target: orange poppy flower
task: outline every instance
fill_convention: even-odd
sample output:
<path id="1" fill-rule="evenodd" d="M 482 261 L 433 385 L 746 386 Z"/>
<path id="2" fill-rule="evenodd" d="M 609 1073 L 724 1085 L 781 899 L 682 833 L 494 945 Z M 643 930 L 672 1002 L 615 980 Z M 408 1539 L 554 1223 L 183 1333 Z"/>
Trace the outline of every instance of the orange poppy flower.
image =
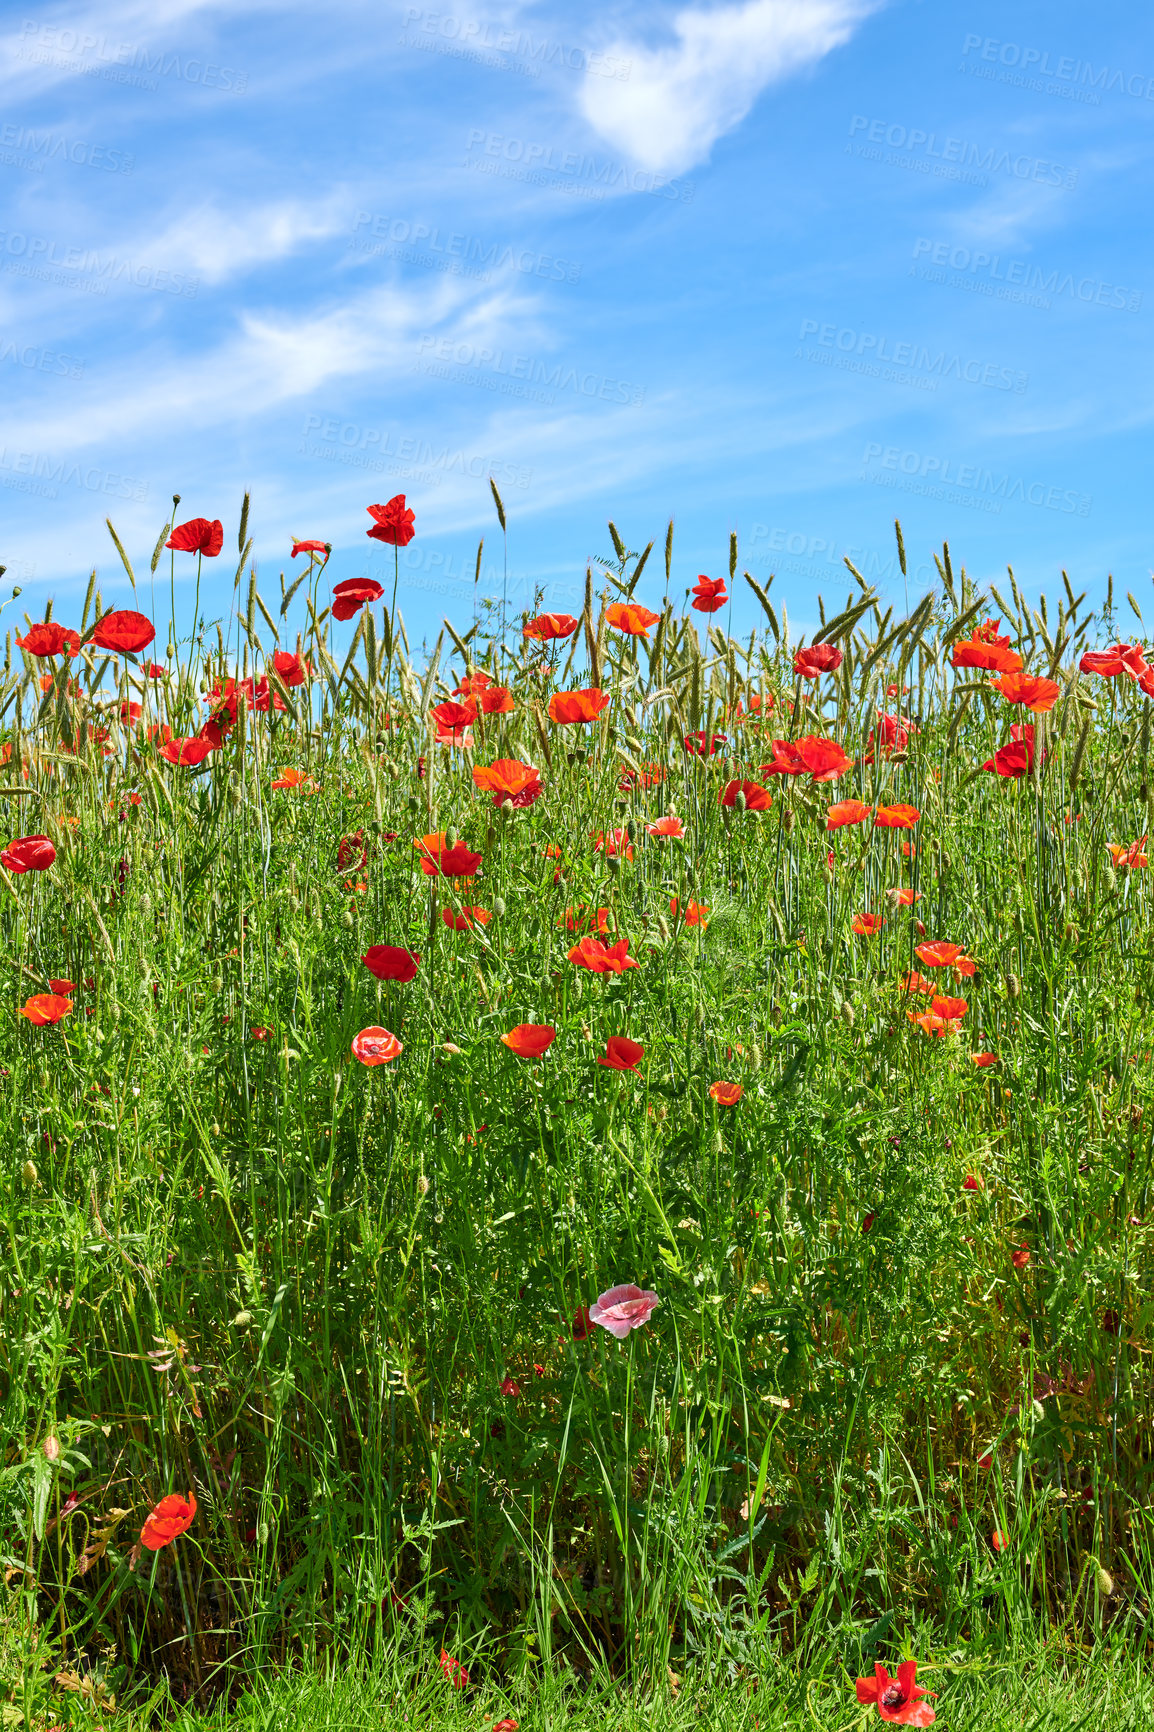
<path id="1" fill-rule="evenodd" d="M 185 767 L 194 767 L 202 763 L 212 750 L 217 749 L 213 739 L 203 734 L 197 736 L 166 739 L 159 747 L 159 754 L 173 765 Z"/>
<path id="2" fill-rule="evenodd" d="M 946 941 L 927 941 L 917 946 L 914 953 L 921 962 L 927 966 L 936 968 L 950 966 L 958 963 L 964 956 L 964 946 Z"/>
<path id="3" fill-rule="evenodd" d="M 1011 1259 L 1014 1269 L 1021 1271 L 1028 1267 L 1031 1259 L 1031 1254 L 1027 1246 L 1021 1245 L 1012 1252 Z"/>
<path id="4" fill-rule="evenodd" d="M 526 622 L 523 626 L 523 637 L 537 641 L 547 641 L 555 639 L 566 639 L 577 630 L 580 622 L 576 617 L 562 613 L 546 613 Z"/>
<path id="5" fill-rule="evenodd" d="M 927 1035 L 943 1037 L 957 1029 L 957 1022 L 952 1019 L 941 1017 L 928 1010 L 917 1012 L 911 1010 L 906 1013 L 909 1020 L 919 1026 Z"/>
<path id="6" fill-rule="evenodd" d="M 195 1494 L 191 1492 L 187 1500 L 178 1494 L 170 1494 L 163 1498 L 148 1515 L 140 1534 L 141 1543 L 148 1550 L 156 1552 L 170 1544 L 190 1527 L 198 1509 Z"/>
<path id="7" fill-rule="evenodd" d="M 904 975 L 899 983 L 900 989 L 906 992 L 918 992 L 926 994 L 933 994 L 936 990 L 934 984 L 916 971 L 909 971 Z"/>
<path id="8" fill-rule="evenodd" d="M 49 979 L 49 986 L 53 995 L 66 997 L 76 991 L 76 983 L 66 979 Z"/>
<path id="9" fill-rule="evenodd" d="M 654 837 L 672 839 L 681 839 L 684 835 L 684 828 L 681 820 L 675 816 L 664 816 L 647 826 L 647 833 Z"/>
<path id="10" fill-rule="evenodd" d="M 623 938 L 610 948 L 594 936 L 585 936 L 568 953 L 568 959 L 577 966 L 597 974 L 613 973 L 619 975 L 628 969 L 640 966 L 636 960 L 628 956 L 629 939 Z"/>
<path id="11" fill-rule="evenodd" d="M 688 901 L 682 913 L 678 899 L 674 896 L 670 901 L 670 913 L 672 917 L 676 918 L 680 915 L 687 927 L 694 927 L 699 926 L 704 930 L 708 924 L 706 917 L 709 912 L 709 905 L 702 904 L 692 898 Z"/>
<path id="12" fill-rule="evenodd" d="M 486 926 L 490 921 L 492 916 L 490 911 L 478 906 L 462 906 L 459 914 L 446 907 L 442 907 L 442 917 L 446 925 L 457 931 L 471 930 L 475 925 Z"/>
<path id="13" fill-rule="evenodd" d="M 469 698 L 463 703 L 447 700 L 432 708 L 430 714 L 437 727 L 437 743 L 464 746 L 469 743 L 468 730 L 478 714 L 478 704 L 476 698 Z"/>
<path id="14" fill-rule="evenodd" d="M 768 810 L 772 805 L 772 794 L 759 783 L 749 780 L 733 780 L 726 783 L 718 793 L 718 802 L 724 807 L 735 808 L 738 793 L 743 796 L 746 810 L 756 812 Z"/>
<path id="15" fill-rule="evenodd" d="M 1021 671 L 1023 664 L 1021 656 L 1009 649 L 1009 637 L 997 637 L 996 622 L 987 622 L 986 626 L 977 629 L 970 638 L 955 643 L 951 655 L 951 665 L 958 669 L 970 668 L 1003 673 L 1013 673 Z"/>
<path id="16" fill-rule="evenodd" d="M 549 718 L 557 725 L 572 725 L 593 721 L 610 703 L 609 695 L 594 687 L 574 692 L 558 692 L 551 697 L 548 710 Z"/>
<path id="17" fill-rule="evenodd" d="M 852 924 L 852 931 L 857 934 L 871 937 L 877 935 L 886 923 L 884 918 L 865 912 L 857 914 Z"/>
<path id="18" fill-rule="evenodd" d="M 1052 710 L 1060 693 L 1060 686 L 1051 680 L 1018 672 L 1006 674 L 992 683 L 1009 703 L 1022 706 L 1036 713 L 1046 713 Z"/>
<path id="19" fill-rule="evenodd" d="M 606 620 L 611 627 L 629 635 L 647 635 L 649 628 L 658 622 L 661 616 L 639 604 L 633 603 L 618 603 L 609 605 L 606 611 Z"/>
<path id="20" fill-rule="evenodd" d="M 860 824 L 870 815 L 872 808 L 861 800 L 851 799 L 832 804 L 826 811 L 826 830 L 830 831 L 843 826 Z"/>
<path id="21" fill-rule="evenodd" d="M 352 1055 L 365 1066 L 375 1066 L 392 1062 L 401 1054 L 404 1048 L 395 1035 L 379 1025 L 370 1025 L 358 1033 L 351 1044 Z"/>
<path id="22" fill-rule="evenodd" d="M 1083 654 L 1079 663 L 1080 671 L 1112 678 L 1123 672 L 1127 673 L 1131 679 L 1136 679 L 1148 672 L 1142 646 L 1119 643 L 1103 651 L 1088 651 Z"/>
<path id="23" fill-rule="evenodd" d="M 312 792 L 316 790 L 311 778 L 307 773 L 294 768 L 287 768 L 271 783 L 272 789 L 294 790 L 299 788 L 304 792 Z"/>
<path id="24" fill-rule="evenodd" d="M 596 1063 L 600 1066 L 621 1071 L 637 1069 L 644 1055 L 645 1047 L 623 1036 L 612 1036 L 607 1041 L 606 1054 L 597 1058 Z"/>
<path id="25" fill-rule="evenodd" d="M 477 670 L 465 676 L 453 691 L 453 697 L 463 697 L 478 696 L 493 684 L 490 674 L 481 670 Z"/>
<path id="26" fill-rule="evenodd" d="M 879 806 L 876 811 L 874 821 L 875 827 L 905 829 L 912 829 L 920 819 L 920 811 L 911 805 L 900 803 L 890 806 Z"/>
<path id="27" fill-rule="evenodd" d="M 967 1013 L 968 1005 L 966 1000 L 959 998 L 941 996 L 936 994 L 931 998 L 930 1013 L 945 1020 L 959 1020 Z"/>
<path id="28" fill-rule="evenodd" d="M 993 1052 L 974 1052 L 970 1055 L 972 1064 L 980 1068 L 988 1068 L 998 1062 L 998 1055 Z"/>
<path id="29" fill-rule="evenodd" d="M 896 887 L 887 892 L 888 896 L 892 898 L 897 906 L 910 906 L 921 899 L 921 893 L 916 893 L 912 888 L 902 887 Z"/>
<path id="30" fill-rule="evenodd" d="M 538 1025 L 526 1023 L 518 1025 L 500 1038 L 503 1044 L 516 1056 L 522 1058 L 538 1058 L 545 1053 L 556 1037 L 556 1029 L 550 1025 Z"/>
<path id="31" fill-rule="evenodd" d="M 508 713 L 512 712 L 515 707 L 511 692 L 505 686 L 492 686 L 480 693 L 481 712 L 486 715 Z"/>
<path id="32" fill-rule="evenodd" d="M 741 1084 L 724 1081 L 716 1081 L 710 1085 L 709 1095 L 718 1105 L 726 1107 L 735 1105 L 743 1098 L 744 1090 Z"/>
<path id="33" fill-rule="evenodd" d="M 617 828 L 607 834 L 603 832 L 597 832 L 591 837 L 594 853 L 603 852 L 607 857 L 620 856 L 631 862 L 633 858 L 633 846 L 629 840 L 627 831 L 621 828 Z"/>
<path id="34" fill-rule="evenodd" d="M 609 934 L 612 930 L 610 909 L 602 907 L 592 912 L 584 905 L 566 908 L 563 920 L 557 923 L 564 924 L 569 931 L 593 930 L 598 934 Z"/>
<path id="35" fill-rule="evenodd" d="M 1145 834 L 1129 845 L 1107 844 L 1115 868 L 1120 869 L 1140 868 L 1147 866 L 1147 856 L 1145 850 L 1147 836 Z"/>
<path id="36" fill-rule="evenodd" d="M 472 777 L 476 788 L 492 795 L 494 805 L 500 806 L 508 798 L 518 810 L 531 806 L 543 792 L 536 767 L 514 759 L 501 759 L 488 766 L 479 765 L 473 766 Z"/>
<path id="37" fill-rule="evenodd" d="M 70 998 L 53 993 L 32 995 L 16 1013 L 35 1026 L 44 1026 L 56 1023 L 72 1012 L 73 1004 Z"/>
<path id="38" fill-rule="evenodd" d="M 418 852 L 423 873 L 427 876 L 439 876 L 468 878 L 474 876 L 482 861 L 482 854 L 471 852 L 464 843 L 459 843 L 451 849 L 446 848 L 444 831 L 428 834 L 414 841 L 414 847 Z"/>

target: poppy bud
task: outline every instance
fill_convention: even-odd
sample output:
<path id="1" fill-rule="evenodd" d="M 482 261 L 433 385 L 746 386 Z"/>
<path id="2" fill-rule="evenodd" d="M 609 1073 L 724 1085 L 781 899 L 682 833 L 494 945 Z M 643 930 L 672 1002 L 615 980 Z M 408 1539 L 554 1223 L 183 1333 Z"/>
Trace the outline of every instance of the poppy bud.
<path id="1" fill-rule="evenodd" d="M 27 1160 L 22 1166 L 22 1178 L 25 1185 L 30 1188 L 37 1186 L 39 1181 L 37 1168 L 31 1160 Z"/>
<path id="2" fill-rule="evenodd" d="M 606 857 L 606 864 L 611 873 L 616 874 L 620 867 L 620 858 L 615 854 L 611 854 Z"/>
<path id="3" fill-rule="evenodd" d="M 790 835 L 793 829 L 795 820 L 795 816 L 792 808 L 786 808 L 783 813 L 783 825 L 786 835 Z"/>
<path id="4" fill-rule="evenodd" d="M 664 916 L 659 915 L 656 920 L 656 925 L 660 935 L 663 940 L 668 941 L 670 934 L 670 929 L 667 921 Z"/>
<path id="5" fill-rule="evenodd" d="M 746 796 L 742 790 L 738 789 L 734 797 L 734 806 L 737 811 L 745 811 L 747 806 Z"/>
<path id="6" fill-rule="evenodd" d="M 505 901 L 502 897 L 498 896 L 493 898 L 492 911 L 495 917 L 499 919 L 503 918 L 506 914 L 507 908 Z"/>
<path id="7" fill-rule="evenodd" d="M 832 867 L 823 862 L 821 869 L 821 876 L 825 884 L 830 885 L 835 881 L 835 873 Z"/>
<path id="8" fill-rule="evenodd" d="M 53 1433 L 49 1433 L 44 1440 L 42 1448 L 45 1456 L 51 1463 L 59 1460 L 61 1449 L 59 1438 Z"/>
<path id="9" fill-rule="evenodd" d="M 420 802 L 418 798 L 415 794 L 410 794 L 408 798 L 408 809 L 412 812 L 417 812 L 420 808 Z"/>
<path id="10" fill-rule="evenodd" d="M 419 1177 L 417 1183 L 417 1189 L 419 1196 L 423 1197 L 427 1196 L 430 1188 L 430 1184 L 426 1175 L 423 1172 Z"/>
<path id="11" fill-rule="evenodd" d="M 1012 973 L 1006 975 L 1005 984 L 1007 997 L 1011 1000 L 1018 1000 L 1021 995 L 1021 982 L 1019 977 Z"/>
<path id="12" fill-rule="evenodd" d="M 516 810 L 512 797 L 507 795 L 501 800 L 500 809 L 506 816 L 513 813 Z"/>
<path id="13" fill-rule="evenodd" d="M 628 839 L 631 843 L 635 841 L 637 836 L 637 826 L 634 819 L 630 817 L 625 824 L 625 828 Z"/>
<path id="14" fill-rule="evenodd" d="M 1113 895 L 1117 888 L 1117 877 L 1116 873 L 1112 867 L 1104 867 L 1102 875 L 1103 886 L 1106 894 Z"/>
<path id="15" fill-rule="evenodd" d="M 445 830 L 444 841 L 445 850 L 450 851 L 457 847 L 459 839 L 459 835 L 455 827 L 450 826 Z"/>
<path id="16" fill-rule="evenodd" d="M 841 1014 L 843 1019 L 849 1028 L 853 1028 L 855 1021 L 855 1013 L 852 1005 L 848 1000 L 844 1000 L 841 1006 Z"/>
<path id="17" fill-rule="evenodd" d="M 1104 1598 L 1110 1598 L 1114 1592 L 1114 1582 L 1110 1574 L 1099 1564 L 1096 1570 L 1096 1577 L 1099 1594 Z"/>
<path id="18" fill-rule="evenodd" d="M 695 1009 L 695 1019 L 696 1025 L 699 1030 L 703 1029 L 705 1025 L 705 1014 L 704 1005 L 700 998 L 696 1000 Z"/>
<path id="19" fill-rule="evenodd" d="M 750 1049 L 750 1067 L 754 1072 L 758 1071 L 762 1068 L 763 1056 L 760 1046 L 755 1042 Z"/>
<path id="20" fill-rule="evenodd" d="M 355 923 L 355 919 L 352 907 L 346 908 L 342 916 L 342 923 L 347 928 L 352 928 Z"/>

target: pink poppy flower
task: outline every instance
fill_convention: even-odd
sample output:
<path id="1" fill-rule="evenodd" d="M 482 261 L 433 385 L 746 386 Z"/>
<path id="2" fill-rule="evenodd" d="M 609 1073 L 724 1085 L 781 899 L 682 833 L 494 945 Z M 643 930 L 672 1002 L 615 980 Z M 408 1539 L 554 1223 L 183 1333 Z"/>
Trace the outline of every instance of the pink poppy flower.
<path id="1" fill-rule="evenodd" d="M 604 1328 L 617 1339 L 624 1340 L 632 1329 L 646 1323 L 659 1302 L 659 1298 L 655 1293 L 643 1290 L 633 1284 L 622 1284 L 614 1287 L 601 1294 L 596 1302 L 589 1309 L 590 1320 Z"/>

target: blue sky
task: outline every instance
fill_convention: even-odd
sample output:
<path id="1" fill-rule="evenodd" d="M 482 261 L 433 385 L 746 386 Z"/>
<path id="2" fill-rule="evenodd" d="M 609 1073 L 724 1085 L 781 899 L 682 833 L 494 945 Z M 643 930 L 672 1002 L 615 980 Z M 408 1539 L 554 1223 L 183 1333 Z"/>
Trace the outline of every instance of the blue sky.
<path id="1" fill-rule="evenodd" d="M 1108 570 L 1153 618 L 1149 497 L 1154 238 L 1149 219 L 1154 138 L 1154 16 L 1134 6 L 827 0 L 631 4 L 309 4 L 132 0 L 86 7 L 9 7 L 0 42 L 0 560 L 25 592 L 0 624 L 53 597 L 68 622 L 96 565 L 107 601 L 130 598 L 102 519 L 110 514 L 140 571 L 178 491 L 184 516 L 222 517 L 226 550 L 207 585 L 208 617 L 228 609 L 239 501 L 249 487 L 261 592 L 276 597 L 293 534 L 333 541 L 332 577 L 391 574 L 391 553 L 366 539 L 366 505 L 405 492 L 419 534 L 402 558 L 400 600 L 412 639 L 470 616 L 477 537 L 485 535 L 482 590 L 499 593 L 505 555 L 487 483 L 494 474 L 507 506 L 510 602 L 576 610 L 588 558 L 609 552 L 609 516 L 633 549 L 658 541 L 639 599 L 661 601 L 664 526 L 675 518 L 673 594 L 725 569 L 730 531 L 738 533 L 740 565 L 774 586 L 798 629 L 848 592 L 843 554 L 900 602 L 892 523 L 900 515 L 910 553 L 909 597 L 924 592 L 942 539 L 977 578 L 1014 573 L 1030 594 L 1070 581 L 1100 596 Z M 741 582 L 734 627 L 761 618 Z"/>

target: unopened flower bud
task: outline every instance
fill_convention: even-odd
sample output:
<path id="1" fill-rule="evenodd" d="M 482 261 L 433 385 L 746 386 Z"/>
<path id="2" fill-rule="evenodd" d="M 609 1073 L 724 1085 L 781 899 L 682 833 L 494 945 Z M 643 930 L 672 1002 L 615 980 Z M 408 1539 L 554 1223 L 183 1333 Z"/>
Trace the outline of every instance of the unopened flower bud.
<path id="1" fill-rule="evenodd" d="M 22 1168 L 22 1178 L 25 1185 L 30 1188 L 37 1186 L 39 1181 L 37 1168 L 31 1160 L 26 1160 Z"/>
<path id="2" fill-rule="evenodd" d="M 61 1449 L 60 1440 L 55 1433 L 50 1432 L 43 1441 L 43 1453 L 50 1462 L 55 1462 L 60 1459 Z"/>
<path id="3" fill-rule="evenodd" d="M 430 1184 L 426 1175 L 422 1172 L 417 1181 L 417 1189 L 419 1196 L 423 1197 L 427 1196 L 430 1188 Z"/>
<path id="4" fill-rule="evenodd" d="M 1097 1584 L 1099 1593 L 1103 1598 L 1108 1598 L 1114 1594 L 1114 1584 L 1112 1576 L 1099 1564 L 1096 1571 Z"/>
<path id="5" fill-rule="evenodd" d="M 620 858 L 615 854 L 610 854 L 606 856 L 606 864 L 611 873 L 616 873 L 620 867 Z"/>
<path id="6" fill-rule="evenodd" d="M 670 930 L 668 922 L 664 916 L 659 915 L 656 920 L 656 925 L 660 935 L 663 940 L 668 941 L 670 934 Z"/>
<path id="7" fill-rule="evenodd" d="M 744 790 L 738 789 L 734 798 L 734 806 L 737 811 L 745 812 L 747 806 L 747 802 Z"/>
<path id="8" fill-rule="evenodd" d="M 246 1329 L 250 1327 L 253 1321 L 253 1314 L 249 1311 L 243 1309 L 236 1314 L 232 1320 L 233 1327 L 240 1329 Z"/>
<path id="9" fill-rule="evenodd" d="M 501 919 L 507 914 L 507 905 L 503 897 L 497 896 L 493 898 L 492 911 L 496 918 Z"/>
<path id="10" fill-rule="evenodd" d="M 447 851 L 454 849 L 457 845 L 459 840 L 459 836 L 456 828 L 451 825 L 446 830 L 444 834 L 444 846 Z"/>
<path id="11" fill-rule="evenodd" d="M 787 835 L 791 834 L 794 826 L 795 819 L 795 815 L 792 808 L 786 808 L 783 813 L 783 827 Z"/>
<path id="12" fill-rule="evenodd" d="M 852 1005 L 848 1000 L 844 1000 L 841 1006 L 841 1014 L 843 1019 L 849 1028 L 853 1028 L 855 1021 L 855 1013 Z"/>
<path id="13" fill-rule="evenodd" d="M 1018 1000 L 1021 995 L 1021 982 L 1019 977 L 1011 973 L 1006 975 L 1005 984 L 1007 997 L 1011 1000 Z"/>

